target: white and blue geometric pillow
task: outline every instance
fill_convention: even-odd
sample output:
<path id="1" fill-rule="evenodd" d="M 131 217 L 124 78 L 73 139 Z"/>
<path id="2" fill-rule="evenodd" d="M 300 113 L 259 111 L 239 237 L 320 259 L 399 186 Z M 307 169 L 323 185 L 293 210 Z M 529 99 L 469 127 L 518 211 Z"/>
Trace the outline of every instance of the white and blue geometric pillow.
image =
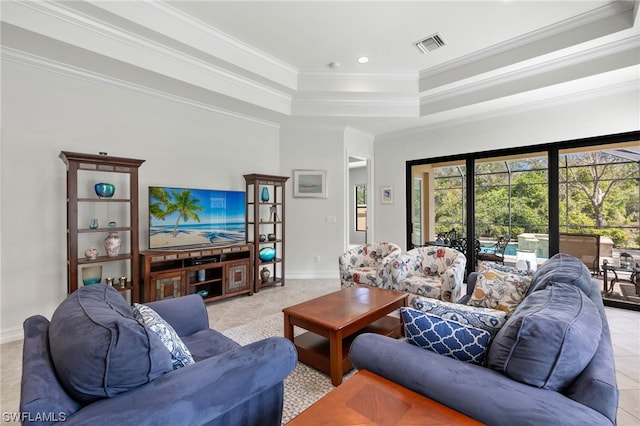
<path id="1" fill-rule="evenodd" d="M 410 343 L 425 349 L 466 362 L 481 364 L 483 360 L 492 335 L 487 331 L 464 325 L 455 321 L 448 320 L 409 308 L 401 308 L 400 313 L 403 320 L 406 340 Z"/>
<path id="2" fill-rule="evenodd" d="M 160 315 L 151 308 L 145 305 L 134 303 L 133 308 L 133 315 L 139 322 L 148 327 L 156 334 L 167 348 L 171 354 L 172 362 L 174 370 L 195 363 L 195 362 L 189 350 L 177 334 L 171 325 L 166 322 Z"/>
<path id="3" fill-rule="evenodd" d="M 468 326 L 485 330 L 494 336 L 507 321 L 506 312 L 494 309 L 471 306 L 438 300 L 436 299 L 417 296 L 411 302 L 411 307 L 419 311 L 426 313 L 448 320 L 455 321 Z"/>

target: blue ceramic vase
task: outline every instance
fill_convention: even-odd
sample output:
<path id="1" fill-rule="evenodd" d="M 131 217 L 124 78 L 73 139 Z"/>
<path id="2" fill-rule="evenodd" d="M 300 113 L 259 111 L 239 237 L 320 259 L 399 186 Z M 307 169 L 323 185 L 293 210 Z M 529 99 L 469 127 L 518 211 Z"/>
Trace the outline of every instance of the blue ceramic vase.
<path id="1" fill-rule="evenodd" d="M 262 261 L 267 262 L 271 261 L 275 258 L 276 254 L 275 248 L 271 247 L 263 247 L 259 252 L 259 257 Z"/>
<path id="2" fill-rule="evenodd" d="M 94 187 L 96 194 L 100 197 L 108 198 L 113 196 L 115 191 L 115 185 L 109 183 L 105 183 L 101 182 L 102 183 L 95 183 Z"/>
<path id="3" fill-rule="evenodd" d="M 261 197 L 261 201 L 264 202 L 268 202 L 270 198 L 268 187 L 264 187 L 262 188 Z"/>

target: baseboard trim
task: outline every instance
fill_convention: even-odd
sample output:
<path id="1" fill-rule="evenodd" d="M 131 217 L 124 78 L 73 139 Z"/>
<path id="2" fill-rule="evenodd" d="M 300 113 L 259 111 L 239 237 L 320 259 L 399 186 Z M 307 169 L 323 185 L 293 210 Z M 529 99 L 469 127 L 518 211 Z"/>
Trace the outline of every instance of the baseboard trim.
<path id="1" fill-rule="evenodd" d="M 0 344 L 8 343 L 19 340 L 23 340 L 24 334 L 22 328 L 15 328 L 13 329 L 4 330 L 0 331 Z"/>
<path id="2" fill-rule="evenodd" d="M 307 271 L 292 272 L 287 270 L 286 273 L 286 278 L 289 279 L 334 279 L 339 280 L 339 274 L 335 272 L 331 272 L 327 271 L 326 272 L 318 271 L 311 272 Z"/>
<path id="3" fill-rule="evenodd" d="M 314 272 L 304 271 L 294 272 L 286 271 L 286 279 L 335 279 L 339 284 L 339 273 L 327 271 L 324 272 L 320 271 Z M 0 330 L 0 344 L 8 343 L 13 341 L 22 340 L 24 336 L 22 328 L 16 328 L 12 329 Z"/>

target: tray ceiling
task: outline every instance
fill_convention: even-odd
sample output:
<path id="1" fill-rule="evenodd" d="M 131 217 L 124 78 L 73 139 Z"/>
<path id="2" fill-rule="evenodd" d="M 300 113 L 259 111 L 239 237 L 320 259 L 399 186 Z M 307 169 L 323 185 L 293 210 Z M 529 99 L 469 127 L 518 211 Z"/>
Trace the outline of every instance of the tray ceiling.
<path id="1" fill-rule="evenodd" d="M 146 2 L 104 1 L 36 2 L 20 1 L 2 2 L 2 58 L 151 93 L 203 108 L 275 125 L 296 124 L 348 126 L 378 136 L 451 120 L 461 120 L 490 111 L 497 113 L 578 94 L 610 90 L 637 90 L 640 84 L 640 37 L 638 27 L 638 3 L 633 1 L 489 1 L 156 1 Z M 414 43 L 437 33 L 446 44 L 428 53 L 419 52 Z M 361 55 L 370 58 L 366 65 L 356 62 Z"/>

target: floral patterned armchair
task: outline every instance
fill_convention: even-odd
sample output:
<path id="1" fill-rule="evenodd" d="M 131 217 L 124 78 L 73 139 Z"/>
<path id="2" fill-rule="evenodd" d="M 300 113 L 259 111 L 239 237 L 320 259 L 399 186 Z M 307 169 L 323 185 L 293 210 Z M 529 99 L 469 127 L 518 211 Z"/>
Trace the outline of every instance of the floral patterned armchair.
<path id="1" fill-rule="evenodd" d="M 385 288 L 390 288 L 389 276 L 391 263 L 400 256 L 401 250 L 399 246 L 395 244 L 386 242 L 380 242 L 354 247 L 339 257 L 339 269 L 342 288 L 350 287 L 357 284 L 363 284 Z"/>
<path id="2" fill-rule="evenodd" d="M 411 305 L 416 296 L 420 296 L 437 299 L 449 302 L 454 302 L 460 297 L 466 263 L 466 257 L 460 252 L 452 248 L 433 246 L 413 248 L 393 261 L 390 270 L 391 282 L 390 289 L 409 292 L 409 304 Z"/>

